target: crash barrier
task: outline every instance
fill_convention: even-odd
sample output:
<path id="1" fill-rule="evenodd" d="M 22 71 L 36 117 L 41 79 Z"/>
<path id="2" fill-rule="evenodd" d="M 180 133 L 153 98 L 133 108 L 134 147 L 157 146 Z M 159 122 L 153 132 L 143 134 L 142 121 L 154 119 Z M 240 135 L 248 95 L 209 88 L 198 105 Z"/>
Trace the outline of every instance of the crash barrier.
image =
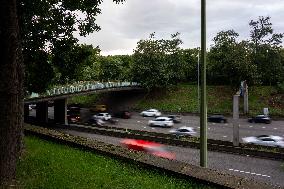
<path id="1" fill-rule="evenodd" d="M 117 159 L 118 158 L 125 161 L 137 164 L 144 166 L 150 170 L 155 169 L 167 174 L 173 175 L 177 177 L 181 177 L 185 179 L 193 179 L 199 182 L 212 186 L 212 185 L 218 188 L 239 188 L 262 189 L 280 189 L 280 186 L 273 185 L 266 183 L 264 183 L 250 179 L 232 175 L 217 170 L 206 168 L 204 168 L 181 162 L 160 158 L 146 154 L 141 152 L 133 151 L 128 150 L 119 146 L 114 145 L 92 140 L 88 140 L 87 138 L 69 135 L 54 130 L 26 125 L 25 128 L 25 134 L 35 136 L 58 143 L 67 145 L 113 157 Z"/>
<path id="2" fill-rule="evenodd" d="M 63 125 L 57 124 L 59 125 L 52 125 L 56 127 L 54 128 L 59 128 L 79 131 L 111 136 L 115 137 L 124 138 L 132 138 L 148 140 L 170 145 L 180 146 L 187 147 L 195 148 L 199 149 L 200 147 L 199 138 L 195 137 L 189 137 L 178 138 L 173 135 L 168 134 L 151 132 L 135 130 L 114 127 L 108 126 L 92 126 L 92 128 L 89 124 L 81 125 Z M 238 147 L 233 146 L 231 142 L 226 141 L 214 140 L 210 139 L 207 144 L 208 150 L 212 151 L 223 152 L 241 155 L 257 157 L 277 160 L 284 161 L 284 149 L 273 147 L 266 147 L 255 145 L 242 145 Z"/>

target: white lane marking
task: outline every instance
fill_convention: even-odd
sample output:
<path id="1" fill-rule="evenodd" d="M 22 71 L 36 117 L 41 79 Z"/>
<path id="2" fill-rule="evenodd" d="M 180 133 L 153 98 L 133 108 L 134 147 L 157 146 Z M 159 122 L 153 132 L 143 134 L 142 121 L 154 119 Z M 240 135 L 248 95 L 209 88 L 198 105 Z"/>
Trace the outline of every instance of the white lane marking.
<path id="1" fill-rule="evenodd" d="M 210 128 L 207 129 L 210 130 Z"/>
<path id="2" fill-rule="evenodd" d="M 228 124 L 227 123 L 223 124 L 227 126 Z"/>
<path id="3" fill-rule="evenodd" d="M 264 129 L 267 127 L 262 127 Z"/>
<path id="4" fill-rule="evenodd" d="M 227 136 L 222 136 L 225 138 L 227 138 Z"/>
<path id="5" fill-rule="evenodd" d="M 196 127 L 199 129 L 200 129 L 200 127 Z"/>
<path id="6" fill-rule="evenodd" d="M 140 123 L 140 121 L 137 121 L 137 123 Z"/>
<path id="7" fill-rule="evenodd" d="M 254 126 L 249 126 L 251 128 Z"/>
<path id="8" fill-rule="evenodd" d="M 212 123 L 214 125 L 217 123 Z"/>
<path id="9" fill-rule="evenodd" d="M 247 171 L 243 171 L 236 169 L 228 169 L 228 170 L 236 172 L 244 173 L 258 176 L 266 177 L 270 178 L 272 176 L 266 175 L 265 175 L 257 173 Z"/>
<path id="10" fill-rule="evenodd" d="M 146 128 L 145 126 L 144 128 Z"/>
<path id="11" fill-rule="evenodd" d="M 153 130 L 155 130 L 155 128 L 150 128 Z"/>
<path id="12" fill-rule="evenodd" d="M 274 130 L 277 130 L 277 128 L 274 128 Z"/>

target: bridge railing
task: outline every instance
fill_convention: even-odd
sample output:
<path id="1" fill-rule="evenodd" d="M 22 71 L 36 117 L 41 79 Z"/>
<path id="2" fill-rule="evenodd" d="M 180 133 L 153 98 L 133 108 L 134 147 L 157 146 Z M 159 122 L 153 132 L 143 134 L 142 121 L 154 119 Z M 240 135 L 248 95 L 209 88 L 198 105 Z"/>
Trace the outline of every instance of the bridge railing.
<path id="1" fill-rule="evenodd" d="M 74 93 L 90 91 L 104 89 L 114 88 L 131 87 L 135 87 L 140 86 L 139 83 L 135 82 L 121 81 L 123 82 L 109 82 L 89 81 L 81 81 L 72 84 L 68 84 L 63 86 L 56 86 L 53 88 L 48 90 L 44 93 L 35 93 L 24 99 L 41 98 L 45 97 L 56 96 L 66 94 L 70 94 Z"/>

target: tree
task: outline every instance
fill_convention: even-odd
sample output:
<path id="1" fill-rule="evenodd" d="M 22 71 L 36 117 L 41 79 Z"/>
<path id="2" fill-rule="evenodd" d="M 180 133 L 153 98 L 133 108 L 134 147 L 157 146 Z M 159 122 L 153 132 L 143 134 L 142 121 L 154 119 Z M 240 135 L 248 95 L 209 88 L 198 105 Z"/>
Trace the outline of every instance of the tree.
<path id="1" fill-rule="evenodd" d="M 270 21 L 270 17 L 266 17 L 260 16 L 257 21 L 252 20 L 249 24 L 251 28 L 250 34 L 252 47 L 253 51 L 253 59 L 258 68 L 258 72 L 259 72 L 261 76 L 261 80 L 263 84 L 275 84 L 279 81 L 281 77 L 279 73 L 283 73 L 283 66 L 281 62 L 281 58 L 280 53 L 283 36 L 283 33 L 274 33 L 271 22 Z"/>
<path id="2" fill-rule="evenodd" d="M 182 67 L 183 64 L 180 61 L 182 60 L 180 55 L 181 53 L 179 46 L 182 42 L 179 38 L 179 33 L 173 34 L 169 40 L 160 39 L 160 40 L 155 39 L 155 33 L 151 34 L 149 39 L 139 41 L 133 55 L 134 60 L 132 68 L 133 80 L 138 82 L 146 88 L 150 90 L 156 88 L 167 87 L 174 84 L 183 78 L 184 74 Z"/>
<path id="3" fill-rule="evenodd" d="M 96 16 L 101 13 L 99 6 L 103 0 L 99 0 L 95 1 L 91 0 L 44 0 L 40 1 L 36 0 L 18 0 L 18 9 L 20 29 L 22 40 L 24 59 L 25 64 L 27 68 L 26 73 L 30 72 L 32 70 L 42 71 L 42 66 L 47 67 L 53 66 L 53 60 L 59 60 L 55 59 L 49 60 L 48 57 L 55 54 L 58 57 L 59 50 L 60 52 L 65 45 L 69 49 L 76 48 L 78 40 L 73 36 L 74 32 L 78 32 L 81 36 L 85 36 L 90 33 L 101 29 L 96 23 Z M 35 82 L 31 77 L 26 79 L 26 85 L 33 89 L 39 89 L 42 91 L 49 85 L 48 81 L 52 79 L 42 81 L 39 83 Z M 57 66 L 63 66 L 55 71 L 65 71 L 66 64 L 72 63 L 68 61 L 63 64 L 56 62 Z M 61 84 L 67 81 L 65 73 L 56 73 L 62 76 Z M 44 51 L 47 55 L 44 56 L 45 59 L 41 59 L 39 64 L 38 55 L 43 53 Z M 125 0 L 113 0 L 113 2 L 119 3 Z M 48 77 L 53 77 L 52 72 Z M 41 75 L 44 73 L 39 73 L 37 74 Z M 74 66 L 75 65 L 71 65 L 70 68 Z"/>
<path id="4" fill-rule="evenodd" d="M 4 185 L 9 184 L 16 177 L 16 165 L 17 159 L 21 151 L 22 127 L 23 101 L 23 68 L 20 43 L 19 38 L 19 31 L 16 4 L 16 0 L 2 0 L 0 8 L 0 49 L 1 53 L 0 70 L 1 70 L 0 75 L 1 82 L 0 83 L 0 152 L 0 189 Z"/>
<path id="5" fill-rule="evenodd" d="M 251 53 L 249 44 L 247 41 L 237 42 L 238 33 L 233 30 L 229 30 L 227 31 L 223 31 L 219 32 L 213 40 L 214 44 L 208 54 L 209 63 L 208 66 L 208 82 L 215 84 L 228 84 L 237 89 L 239 85 L 242 80 L 247 80 L 251 84 L 257 83 L 257 68 L 251 60 Z"/>

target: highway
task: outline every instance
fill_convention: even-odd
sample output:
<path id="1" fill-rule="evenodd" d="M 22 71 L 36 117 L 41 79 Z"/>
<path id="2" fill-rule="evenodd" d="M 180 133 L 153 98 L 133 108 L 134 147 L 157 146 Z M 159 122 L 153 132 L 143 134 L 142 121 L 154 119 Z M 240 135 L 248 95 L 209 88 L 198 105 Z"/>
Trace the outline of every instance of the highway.
<path id="1" fill-rule="evenodd" d="M 253 179 L 256 180 L 277 185 L 284 187 L 284 167 L 280 167 L 282 162 L 278 161 L 256 158 L 252 157 L 235 155 L 231 154 L 215 152 L 208 151 L 208 167 L 214 169 L 231 174 Z M 199 150 L 197 149 L 188 148 L 172 146 L 167 146 L 168 150 L 176 154 L 176 160 L 179 161 L 184 162 L 195 165 L 199 165 Z M 94 134 L 75 131 L 70 130 L 58 129 L 59 131 L 73 135 L 78 136 L 89 138 L 100 141 L 110 144 L 116 145 L 120 145 L 119 142 L 121 138 L 112 137 L 101 135 Z"/>
<path id="2" fill-rule="evenodd" d="M 275 121 L 273 120 L 271 124 L 254 123 L 250 123 L 245 119 L 239 119 L 240 129 L 239 128 L 240 140 L 244 137 L 251 136 L 261 135 L 265 134 L 270 135 L 275 135 L 284 137 L 284 121 Z M 106 123 L 114 127 L 127 128 L 137 130 L 142 130 L 155 132 L 168 133 L 171 128 L 167 128 L 151 127 L 147 126 L 149 120 L 154 118 L 140 116 L 138 112 L 132 112 L 132 115 L 131 119 L 125 119 L 113 118 L 118 120 L 118 124 L 112 124 Z M 232 118 L 228 118 L 228 123 L 208 123 L 208 138 L 213 139 L 228 141 L 232 141 L 233 137 L 233 129 Z M 199 124 L 199 117 L 195 115 L 182 115 L 182 122 L 174 125 L 173 128 L 177 128 L 183 126 L 189 126 L 194 128 L 197 132 L 197 136 L 199 136 L 200 127 Z M 80 114 L 81 112 L 81 118 L 83 122 L 87 121 L 93 114 L 87 108 L 82 108 Z M 49 118 L 53 119 L 53 107 L 49 107 Z M 35 110 L 32 110 L 30 113 L 31 116 L 35 116 Z"/>
<path id="3" fill-rule="evenodd" d="M 208 152 L 208 164 L 209 168 L 217 169 L 232 174 L 240 176 L 252 178 L 264 182 L 268 182 L 274 184 L 278 184 L 284 187 L 284 167 L 280 165 L 284 163 L 284 162 L 277 161 L 236 155 L 216 152 Z M 270 124 L 256 124 L 247 122 L 247 119 L 239 119 L 240 127 L 240 138 L 248 136 L 251 136 L 263 134 L 268 134 L 282 136 L 284 137 L 284 121 L 274 121 Z M 154 118 L 144 117 L 140 116 L 138 112 L 133 112 L 131 119 L 124 119 L 114 118 L 118 120 L 117 124 L 107 124 L 116 127 L 157 132 L 167 133 L 171 129 L 169 128 L 149 127 L 147 124 L 149 120 Z M 208 123 L 208 138 L 232 141 L 232 131 L 233 133 L 232 119 L 228 117 L 228 123 Z M 178 161 L 186 162 L 195 165 L 199 165 L 199 150 L 195 149 L 172 146 L 168 146 L 169 150 L 175 153 Z M 74 131 L 66 130 L 61 130 L 61 131 L 74 135 L 91 138 L 115 145 L 119 145 L 120 138 L 118 138 L 100 135 Z M 191 126 L 197 130 L 199 136 L 199 117 L 192 115 L 182 115 L 182 122 L 174 125 L 174 129 L 182 126 Z M 87 121 L 92 114 L 88 109 L 81 108 L 81 115 L 82 121 Z M 53 118 L 53 108 L 49 106 L 49 118 Z M 35 109 L 30 112 L 30 116 L 35 116 Z"/>

